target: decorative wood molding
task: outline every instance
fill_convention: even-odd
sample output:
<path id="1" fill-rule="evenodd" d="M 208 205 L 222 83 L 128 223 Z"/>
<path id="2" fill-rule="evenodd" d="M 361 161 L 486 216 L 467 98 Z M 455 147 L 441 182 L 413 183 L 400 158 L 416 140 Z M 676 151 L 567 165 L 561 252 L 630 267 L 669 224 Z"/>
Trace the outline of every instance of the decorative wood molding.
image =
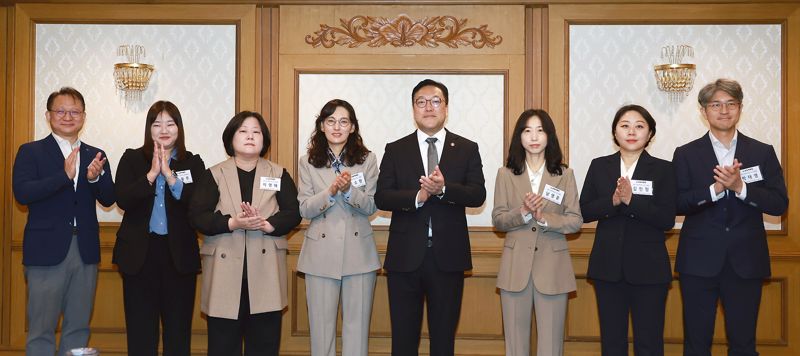
<path id="1" fill-rule="evenodd" d="M 305 36 L 305 42 L 315 48 L 321 46 L 329 49 L 335 45 L 355 48 L 365 44 L 370 47 L 379 47 L 390 45 L 397 47 L 412 47 L 417 44 L 424 47 L 434 48 L 442 44 L 454 49 L 460 46 L 471 46 L 477 49 L 481 49 L 485 46 L 492 48 L 502 43 L 502 36 L 496 35 L 488 29 L 488 25 L 484 24 L 476 28 L 465 26 L 468 20 L 464 18 L 460 19 L 449 15 L 429 17 L 419 20 L 414 20 L 404 13 L 393 19 L 388 18 L 358 15 L 353 17 L 349 20 L 340 19 L 341 29 L 324 24 L 320 24 L 320 29 L 312 35 Z"/>

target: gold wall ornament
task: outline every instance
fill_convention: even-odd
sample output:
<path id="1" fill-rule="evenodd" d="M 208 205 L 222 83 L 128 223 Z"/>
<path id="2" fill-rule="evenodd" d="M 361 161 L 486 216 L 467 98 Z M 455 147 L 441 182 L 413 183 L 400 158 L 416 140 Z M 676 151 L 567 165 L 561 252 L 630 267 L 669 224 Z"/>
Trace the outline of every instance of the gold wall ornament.
<path id="1" fill-rule="evenodd" d="M 683 63 L 685 57 L 694 57 L 693 47 L 686 45 L 671 45 L 662 47 L 661 54 L 661 58 L 669 63 L 654 66 L 656 81 L 659 89 L 667 93 L 671 101 L 678 102 L 691 91 L 696 75 L 696 65 L 689 63 Z"/>
<path id="2" fill-rule="evenodd" d="M 485 47 L 493 48 L 502 42 L 502 37 L 493 33 L 485 24 L 478 27 L 465 27 L 467 19 L 458 19 L 452 16 L 441 16 L 427 17 L 421 20 L 415 20 L 404 14 L 400 14 L 397 18 L 391 19 L 384 17 L 378 17 L 357 15 L 348 20 L 340 19 L 342 28 L 337 28 L 324 24 L 320 24 L 320 29 L 312 35 L 305 36 L 305 42 L 311 45 L 315 48 L 321 45 L 326 48 L 330 48 L 336 45 L 354 48 L 365 44 L 370 47 L 381 47 L 387 45 L 391 45 L 395 47 L 411 47 L 417 44 L 426 47 L 433 48 L 443 44 L 451 48 L 470 45 L 478 49 Z"/>
<path id="3" fill-rule="evenodd" d="M 118 63 L 114 64 L 114 73 L 115 85 L 117 89 L 122 95 L 126 103 L 141 101 L 142 92 L 147 89 L 151 76 L 155 69 L 154 65 L 140 63 L 140 59 L 146 56 L 145 47 L 140 45 L 120 45 L 117 50 L 117 56 L 125 56 L 128 62 Z"/>

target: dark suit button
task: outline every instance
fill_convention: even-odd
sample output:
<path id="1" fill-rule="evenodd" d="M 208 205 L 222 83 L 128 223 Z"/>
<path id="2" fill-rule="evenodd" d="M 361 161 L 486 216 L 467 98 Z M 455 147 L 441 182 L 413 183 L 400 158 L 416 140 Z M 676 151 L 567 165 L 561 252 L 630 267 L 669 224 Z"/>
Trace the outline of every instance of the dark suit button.
<path id="1" fill-rule="evenodd" d="M 538 251 L 538 247 L 536 247 L 535 246 L 534 251 Z"/>
<path id="2" fill-rule="evenodd" d="M 225 257 L 226 259 L 226 254 L 224 253 L 222 253 L 220 257 L 224 259 Z"/>
<path id="3" fill-rule="evenodd" d="M 355 231 L 354 236 L 358 236 L 358 232 L 356 232 Z"/>
<path id="4" fill-rule="evenodd" d="M 531 231 L 535 232 L 537 230 L 536 227 L 532 227 L 531 230 Z"/>
<path id="5" fill-rule="evenodd" d="M 78 205 L 78 203 L 76 199 L 74 202 L 74 205 Z"/>
<path id="6" fill-rule="evenodd" d="M 324 233 L 320 236 L 323 238 L 327 237 L 326 236 Z"/>
<path id="7" fill-rule="evenodd" d="M 265 254 L 266 252 L 266 250 L 264 249 L 262 249 L 262 254 Z"/>
<path id="8" fill-rule="evenodd" d="M 634 218 L 634 214 L 630 214 L 630 217 L 633 218 Z"/>
<path id="9" fill-rule="evenodd" d="M 728 228 L 727 226 L 725 229 L 726 232 L 729 232 L 730 230 L 729 226 Z"/>

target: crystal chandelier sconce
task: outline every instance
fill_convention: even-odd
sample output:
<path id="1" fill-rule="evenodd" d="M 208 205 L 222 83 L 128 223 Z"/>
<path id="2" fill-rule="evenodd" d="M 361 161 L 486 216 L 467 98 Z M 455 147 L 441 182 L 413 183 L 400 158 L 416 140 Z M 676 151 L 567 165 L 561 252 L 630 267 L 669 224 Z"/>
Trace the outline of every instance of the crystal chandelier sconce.
<path id="1" fill-rule="evenodd" d="M 692 47 L 687 45 L 672 45 L 662 47 L 661 54 L 661 58 L 668 63 L 653 66 L 657 85 L 660 90 L 666 92 L 672 102 L 679 102 L 692 89 L 696 75 L 696 65 L 691 63 L 684 63 L 685 57 L 694 57 L 694 52 Z"/>
<path id="2" fill-rule="evenodd" d="M 120 45 L 117 50 L 117 56 L 125 56 L 128 62 L 118 63 L 114 64 L 114 76 L 116 88 L 122 95 L 126 102 L 141 101 L 143 91 L 147 89 L 151 76 L 155 69 L 153 65 L 141 63 L 140 59 L 146 56 L 145 47 L 140 45 Z"/>

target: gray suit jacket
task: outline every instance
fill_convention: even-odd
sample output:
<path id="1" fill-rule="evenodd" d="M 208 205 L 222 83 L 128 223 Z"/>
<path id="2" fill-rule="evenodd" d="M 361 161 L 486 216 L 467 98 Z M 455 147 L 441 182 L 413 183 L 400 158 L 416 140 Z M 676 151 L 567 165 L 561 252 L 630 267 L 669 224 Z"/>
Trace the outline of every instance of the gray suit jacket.
<path id="1" fill-rule="evenodd" d="M 577 232 L 581 227 L 583 220 L 581 215 L 576 184 L 573 172 L 570 168 L 563 168 L 563 175 L 553 175 L 545 170 L 540 183 L 538 194 L 542 194 L 545 185 L 550 185 L 565 192 L 561 204 L 546 201 L 543 210 L 544 219 L 547 223 L 546 227 L 540 226 L 533 218 L 526 224 L 519 210 L 525 194 L 532 191 L 527 171 L 515 176 L 509 168 L 501 167 L 498 171 L 495 187 L 495 204 L 492 214 L 493 224 L 500 230 L 506 232 L 505 240 L 497 282 L 497 287 L 508 291 L 519 292 L 525 288 L 532 273 L 534 285 L 540 293 L 550 295 L 566 293 L 576 290 L 576 283 L 565 234 Z"/>
<path id="2" fill-rule="evenodd" d="M 366 184 L 360 187 L 351 186 L 350 199 L 346 200 L 342 194 L 337 194 L 332 205 L 328 189 L 335 178 L 334 170 L 328 167 L 316 168 L 309 163 L 307 155 L 299 159 L 299 175 L 298 198 L 300 205 L 300 213 L 303 218 L 312 220 L 306 232 L 298 263 L 298 270 L 311 275 L 339 279 L 344 276 L 369 272 L 379 269 L 380 265 L 369 217 L 377 210 L 374 200 L 378 171 L 376 158 L 373 153 L 369 153 L 364 163 L 350 167 L 344 167 L 342 171 L 349 171 L 352 176 L 363 174 Z"/>

